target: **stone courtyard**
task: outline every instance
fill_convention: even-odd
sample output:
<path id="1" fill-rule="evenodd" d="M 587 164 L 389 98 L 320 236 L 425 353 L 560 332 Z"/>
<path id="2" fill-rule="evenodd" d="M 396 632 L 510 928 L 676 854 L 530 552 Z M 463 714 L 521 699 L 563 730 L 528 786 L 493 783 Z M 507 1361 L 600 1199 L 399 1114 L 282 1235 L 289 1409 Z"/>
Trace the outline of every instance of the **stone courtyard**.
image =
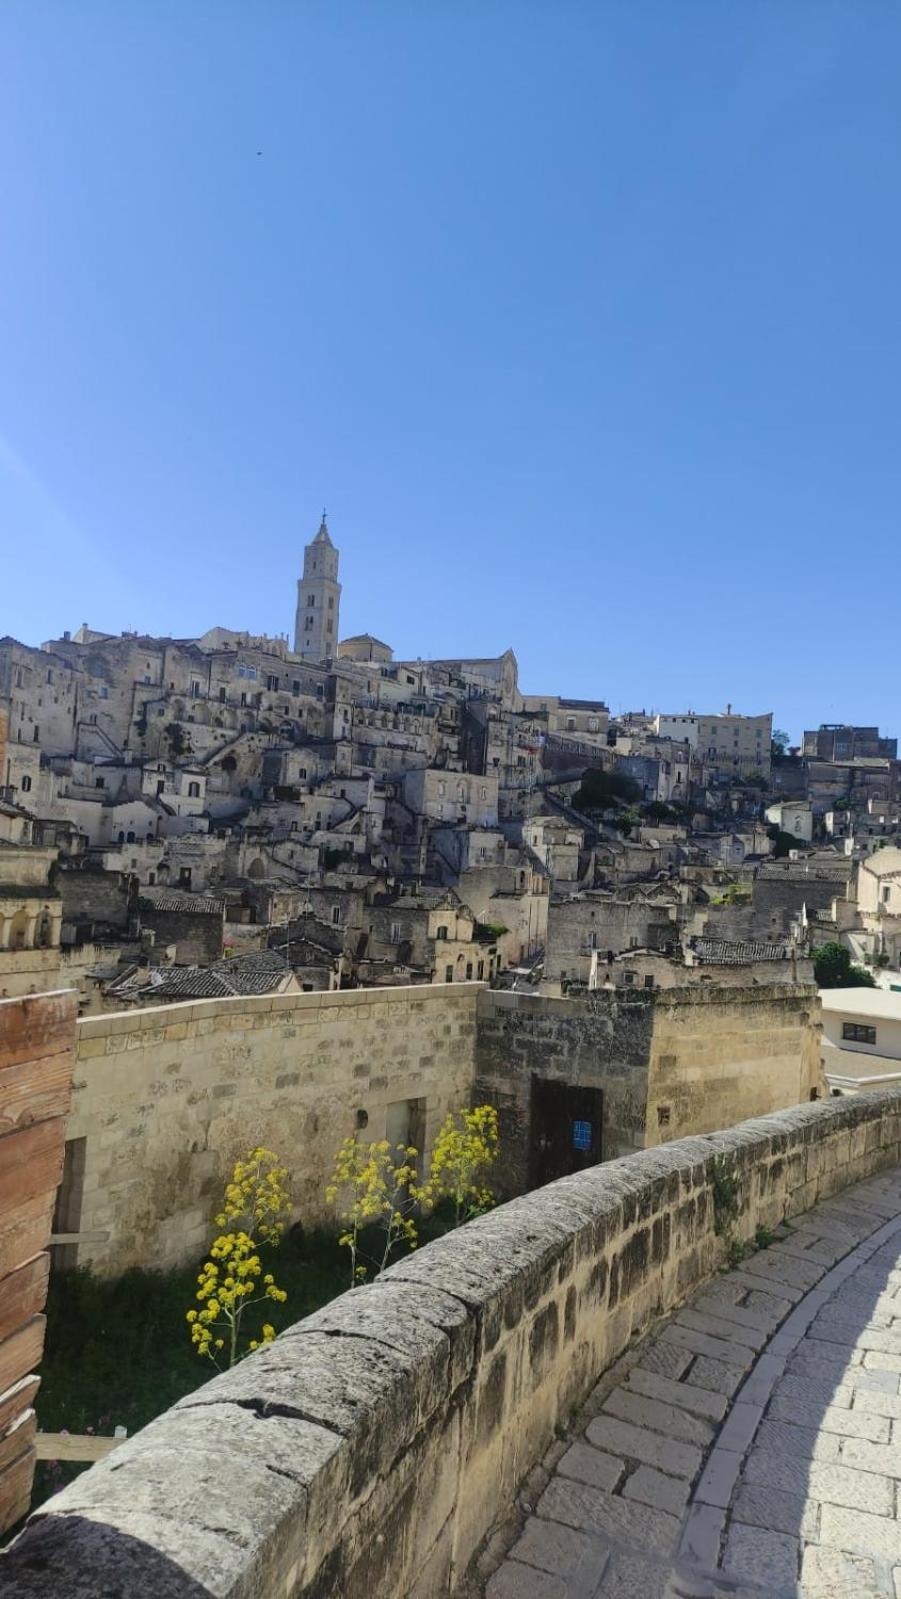
<path id="1" fill-rule="evenodd" d="M 901 1173 L 896 1171 L 858 1184 L 778 1229 L 774 1241 L 704 1286 L 687 1304 L 604 1375 L 587 1404 L 529 1478 L 513 1518 L 486 1547 L 477 1591 L 489 1599 L 709 1599 L 718 1595 L 842 1599 L 897 1599 L 901 1594 L 901 1526 L 898 1519 L 901 1452 Z"/>

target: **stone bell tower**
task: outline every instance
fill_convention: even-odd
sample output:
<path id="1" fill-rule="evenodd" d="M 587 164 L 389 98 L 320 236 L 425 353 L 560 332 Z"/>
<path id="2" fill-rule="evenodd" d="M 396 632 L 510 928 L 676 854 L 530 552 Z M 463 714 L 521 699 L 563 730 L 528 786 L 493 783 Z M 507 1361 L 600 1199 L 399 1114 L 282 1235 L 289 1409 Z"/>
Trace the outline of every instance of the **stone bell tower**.
<path id="1" fill-rule="evenodd" d="M 299 582 L 294 641 L 294 652 L 307 660 L 319 662 L 336 657 L 338 637 L 341 585 L 338 581 L 339 553 L 331 541 L 324 510 L 321 524 L 313 541 L 305 547 L 303 575 Z"/>

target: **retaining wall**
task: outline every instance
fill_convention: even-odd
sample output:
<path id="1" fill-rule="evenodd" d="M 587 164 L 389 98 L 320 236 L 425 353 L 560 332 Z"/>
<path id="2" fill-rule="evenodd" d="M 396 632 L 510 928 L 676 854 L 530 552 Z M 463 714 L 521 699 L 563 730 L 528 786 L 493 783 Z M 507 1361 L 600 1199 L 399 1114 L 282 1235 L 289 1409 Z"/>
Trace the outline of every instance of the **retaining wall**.
<path id="1" fill-rule="evenodd" d="M 510 1506 L 518 1485 L 601 1373 L 652 1320 L 676 1305 L 721 1262 L 726 1244 L 716 1231 L 713 1179 L 718 1156 L 736 1179 L 737 1236 L 745 1239 L 899 1159 L 901 1092 L 796 1107 L 705 1137 L 684 1139 L 579 1173 L 515 1200 L 391 1268 L 371 1286 L 352 1291 L 183 1401 L 43 1507 L 0 1565 L 0 1590 L 24 1598 L 122 1592 L 206 1599 L 435 1599 L 452 1591 L 488 1529 Z"/>
<path id="2" fill-rule="evenodd" d="M 236 1158 L 258 1143 L 277 1151 L 290 1171 L 293 1200 L 305 1223 L 334 1222 L 323 1196 L 340 1140 L 364 1125 L 367 1140 L 386 1137 L 389 1107 L 411 1102 L 420 1108 L 411 1114 L 427 1149 L 448 1111 L 468 1105 L 473 1081 L 477 985 L 461 984 L 211 1000 L 84 1018 L 78 1023 L 74 1100 L 65 1138 L 86 1138 L 81 1230 L 108 1232 L 109 1242 L 81 1245 L 78 1259 L 109 1275 L 133 1265 L 163 1267 L 197 1259 L 208 1241 L 210 1219 Z"/>

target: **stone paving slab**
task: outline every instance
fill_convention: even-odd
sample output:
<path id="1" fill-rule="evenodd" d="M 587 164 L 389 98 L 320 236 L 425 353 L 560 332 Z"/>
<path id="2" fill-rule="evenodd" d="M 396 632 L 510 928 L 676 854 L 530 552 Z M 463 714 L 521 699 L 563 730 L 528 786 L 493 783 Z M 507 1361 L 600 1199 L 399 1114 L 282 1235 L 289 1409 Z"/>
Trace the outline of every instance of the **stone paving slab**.
<path id="1" fill-rule="evenodd" d="M 529 1492 L 525 1524 L 482 1591 L 488 1599 L 726 1599 L 901 1599 L 901 1170 L 873 1178 L 778 1229 L 778 1240 L 699 1290 L 661 1329 L 618 1363 L 547 1461 L 540 1498 Z"/>

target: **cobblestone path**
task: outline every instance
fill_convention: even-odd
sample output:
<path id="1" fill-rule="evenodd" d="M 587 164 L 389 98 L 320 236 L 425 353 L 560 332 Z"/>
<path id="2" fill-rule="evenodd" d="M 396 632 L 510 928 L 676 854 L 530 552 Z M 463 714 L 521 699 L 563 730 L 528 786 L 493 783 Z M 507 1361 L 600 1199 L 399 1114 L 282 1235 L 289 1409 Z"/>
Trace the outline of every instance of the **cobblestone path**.
<path id="1" fill-rule="evenodd" d="M 704 1599 L 714 1596 L 802 1596 L 815 1599 L 901 1599 L 901 1173 L 894 1171 L 855 1186 L 780 1229 L 775 1242 L 705 1286 L 649 1340 L 631 1351 L 604 1376 L 567 1438 L 554 1445 L 520 1497 L 517 1536 L 484 1588 L 486 1599 Z M 496 1564 L 497 1539 L 486 1563 Z"/>

